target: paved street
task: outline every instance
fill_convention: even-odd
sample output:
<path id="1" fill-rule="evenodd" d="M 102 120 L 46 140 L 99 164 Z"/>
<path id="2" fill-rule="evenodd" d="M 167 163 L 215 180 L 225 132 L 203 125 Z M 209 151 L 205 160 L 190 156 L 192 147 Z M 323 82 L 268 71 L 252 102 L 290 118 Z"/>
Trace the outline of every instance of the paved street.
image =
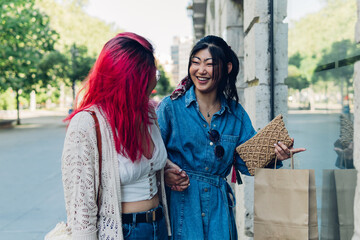
<path id="1" fill-rule="evenodd" d="M 0 129 L 0 187 L 1 191 L 0 206 L 0 240 L 36 240 L 43 239 L 45 232 L 55 225 L 55 223 L 66 218 L 61 180 L 60 164 L 61 154 L 65 133 L 65 124 L 61 122 L 64 117 L 59 116 L 53 117 L 30 118 L 22 120 L 23 125 L 12 129 Z"/>
<path id="2" fill-rule="evenodd" d="M 45 117 L 22 119 L 22 126 L 11 129 L 0 129 L 0 188 L 1 192 L 0 205 L 0 240 L 36 240 L 43 239 L 44 235 L 58 222 L 66 219 L 61 179 L 60 164 L 61 153 L 65 134 L 65 124 L 61 121 L 64 116 Z M 333 149 L 333 144 L 339 136 L 339 114 L 290 114 L 288 120 L 287 127 L 291 136 L 295 138 L 295 147 L 306 147 L 307 151 L 295 156 L 300 168 L 314 168 L 316 172 L 316 179 L 317 185 L 321 185 L 321 170 L 328 168 L 335 168 L 336 155 Z"/>

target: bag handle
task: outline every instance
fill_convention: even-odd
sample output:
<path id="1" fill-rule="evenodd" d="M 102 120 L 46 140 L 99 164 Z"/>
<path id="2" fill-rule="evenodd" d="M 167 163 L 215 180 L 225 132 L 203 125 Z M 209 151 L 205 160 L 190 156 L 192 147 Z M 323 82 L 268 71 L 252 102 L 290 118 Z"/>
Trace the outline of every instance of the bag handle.
<path id="1" fill-rule="evenodd" d="M 294 169 L 294 160 L 292 151 L 290 151 L 291 163 L 291 169 Z M 276 154 L 275 160 L 274 169 L 276 169 L 277 160 L 277 156 Z"/>
<path id="2" fill-rule="evenodd" d="M 90 110 L 84 110 L 88 112 L 89 112 L 92 117 L 93 117 L 95 124 L 96 134 L 97 140 L 97 144 L 99 156 L 99 185 L 97 197 L 98 210 L 99 212 L 100 200 L 100 193 L 101 179 L 102 161 L 102 144 L 100 127 L 98 119 L 95 112 Z"/>

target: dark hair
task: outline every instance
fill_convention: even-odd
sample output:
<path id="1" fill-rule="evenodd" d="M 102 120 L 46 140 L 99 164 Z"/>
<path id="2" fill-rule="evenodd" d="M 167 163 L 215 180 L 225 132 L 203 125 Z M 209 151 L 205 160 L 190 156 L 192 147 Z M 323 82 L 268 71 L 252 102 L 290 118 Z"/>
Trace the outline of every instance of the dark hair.
<path id="1" fill-rule="evenodd" d="M 236 85 L 237 75 L 239 71 L 239 60 L 234 52 L 222 38 L 212 35 L 208 35 L 198 41 L 191 51 L 189 59 L 188 70 L 188 78 L 191 79 L 189 71 L 191 65 L 192 59 L 197 52 L 204 49 L 208 49 L 212 57 L 214 65 L 213 78 L 218 82 L 217 91 L 218 96 L 222 92 L 229 103 L 233 99 L 235 99 L 237 103 L 239 99 L 237 92 Z M 232 63 L 232 69 L 229 74 L 227 65 L 229 62 Z"/>
<path id="2" fill-rule="evenodd" d="M 150 125 L 149 112 L 149 99 L 146 93 L 149 81 L 155 76 L 156 66 L 152 45 L 144 38 L 134 33 L 126 32 L 117 35 L 105 44 L 89 75 L 86 84 L 82 90 L 85 94 L 80 103 L 75 110 L 66 120 L 70 120 L 77 113 L 95 104 L 103 110 L 112 129 L 116 151 L 121 154 L 130 158 L 133 162 L 141 157 L 145 150 L 143 143 L 141 123 L 144 130 Z M 150 135 L 145 135 L 145 139 L 148 147 L 151 140 Z"/>

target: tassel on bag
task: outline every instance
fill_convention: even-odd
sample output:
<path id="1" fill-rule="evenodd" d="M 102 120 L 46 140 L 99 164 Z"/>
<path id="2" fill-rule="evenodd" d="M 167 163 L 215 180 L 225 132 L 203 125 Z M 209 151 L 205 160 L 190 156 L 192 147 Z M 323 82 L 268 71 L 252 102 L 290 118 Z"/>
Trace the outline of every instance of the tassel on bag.
<path id="1" fill-rule="evenodd" d="M 239 186 L 240 185 L 243 183 L 239 172 L 236 168 L 235 166 L 236 156 L 234 152 L 233 164 L 232 171 L 232 175 L 231 182 L 233 183 L 237 182 Z"/>

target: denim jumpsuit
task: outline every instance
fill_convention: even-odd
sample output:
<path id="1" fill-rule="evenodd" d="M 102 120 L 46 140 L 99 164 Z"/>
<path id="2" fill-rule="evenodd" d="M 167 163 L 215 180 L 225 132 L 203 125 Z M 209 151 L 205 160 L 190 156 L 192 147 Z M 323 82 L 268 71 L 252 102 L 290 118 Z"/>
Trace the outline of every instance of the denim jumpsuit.
<path id="1" fill-rule="evenodd" d="M 157 113 L 162 137 L 166 146 L 169 159 L 189 174 L 190 186 L 182 192 L 168 190 L 168 197 L 172 234 L 174 239 L 237 239 L 235 220 L 233 214 L 233 208 L 235 204 L 230 197 L 233 193 L 225 178 L 230 172 L 234 159 L 235 148 L 249 139 L 256 133 L 246 112 L 241 105 L 233 101 L 229 105 L 224 96 L 221 96 L 221 109 L 213 115 L 210 126 L 200 112 L 193 85 L 183 96 L 173 101 L 168 96 L 158 105 Z M 250 175 L 246 166 L 242 159 L 236 153 L 236 166 L 243 174 Z M 220 134 L 220 140 L 215 143 L 210 141 L 208 132 L 212 129 L 217 130 Z M 220 159 L 215 156 L 214 149 L 216 145 L 222 145 L 226 153 Z"/>

